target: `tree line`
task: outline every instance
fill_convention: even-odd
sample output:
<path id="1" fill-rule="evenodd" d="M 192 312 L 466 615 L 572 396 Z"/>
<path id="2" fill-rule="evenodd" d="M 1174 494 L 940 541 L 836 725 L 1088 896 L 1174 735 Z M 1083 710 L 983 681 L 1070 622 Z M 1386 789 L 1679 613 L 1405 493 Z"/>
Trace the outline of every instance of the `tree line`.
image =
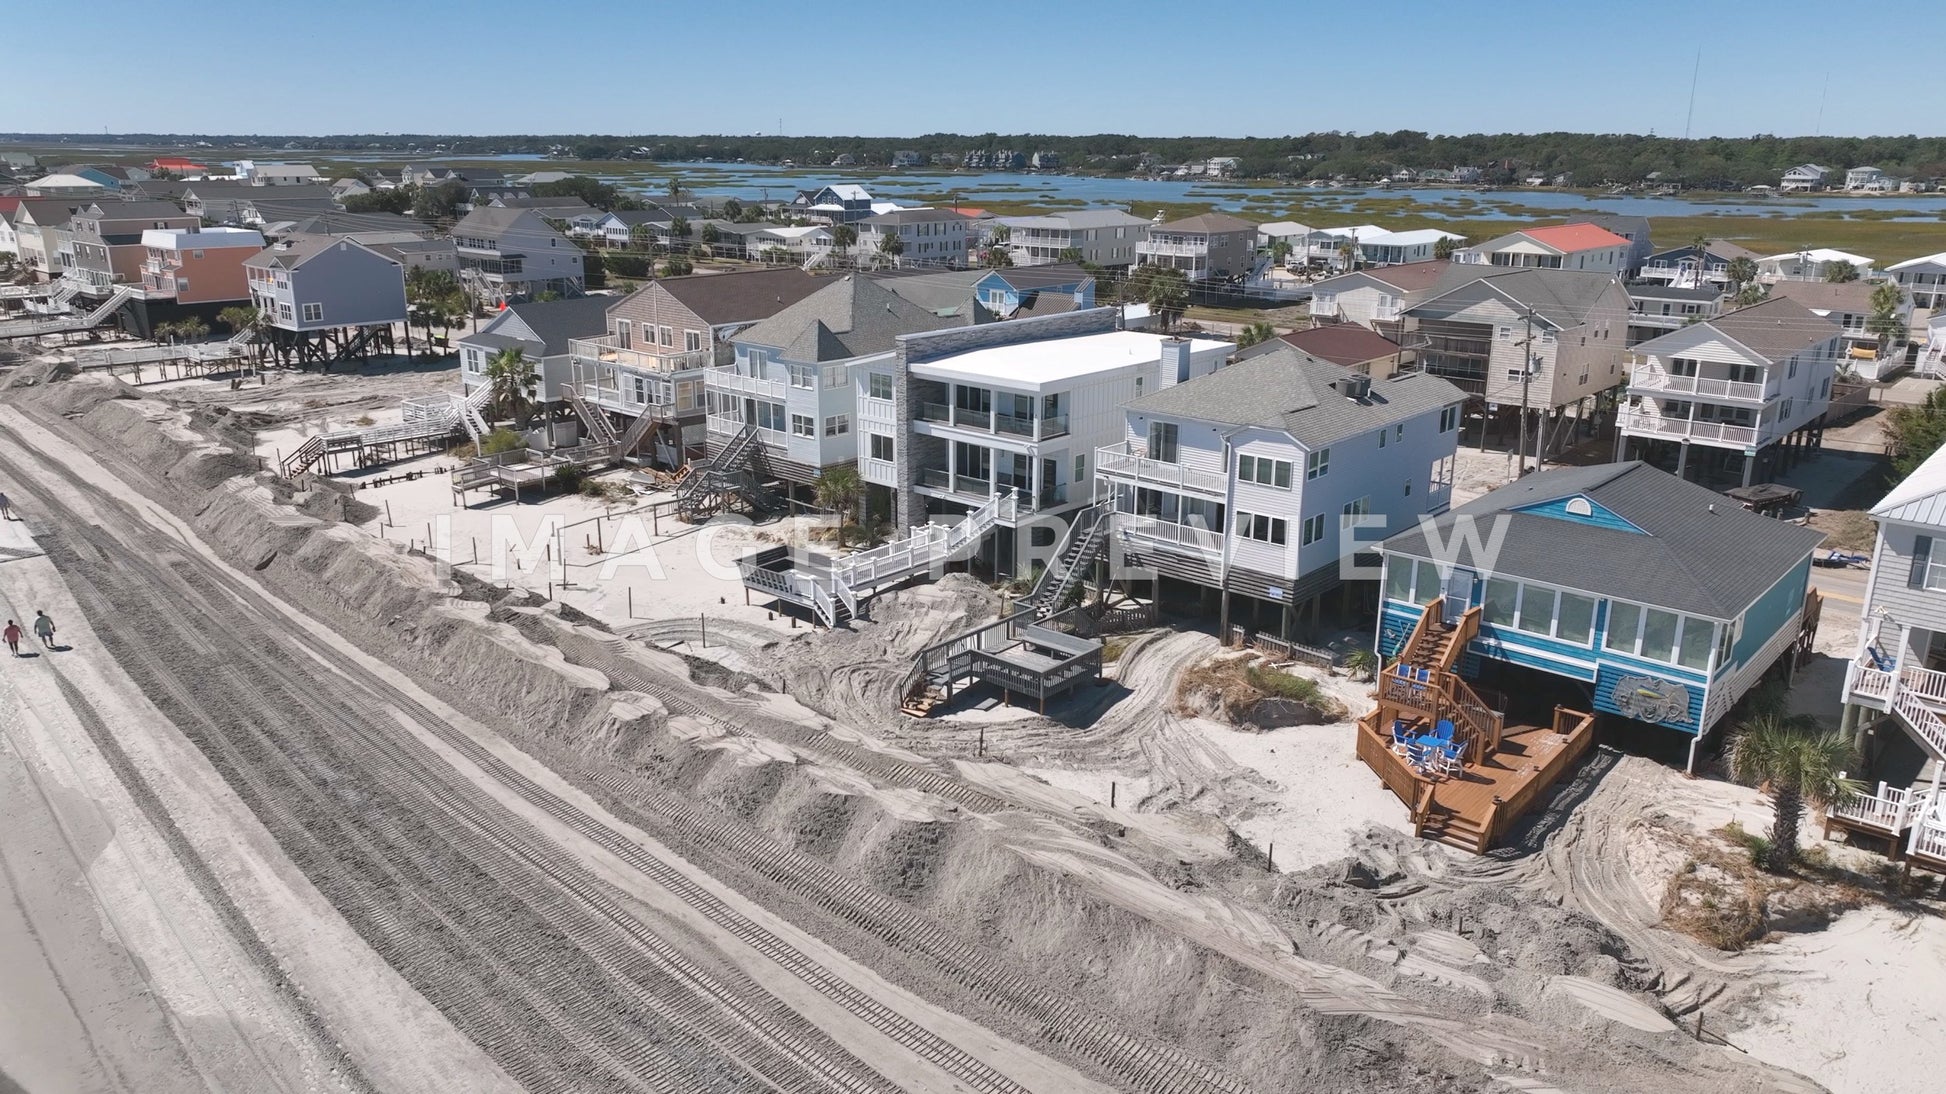
<path id="1" fill-rule="evenodd" d="M 123 138 L 161 145 L 203 139 L 216 143 L 299 144 L 306 151 L 351 151 L 407 154 L 438 144 L 450 156 L 567 151 L 576 159 L 599 160 L 645 157 L 656 161 L 737 160 L 823 165 L 847 153 L 861 166 L 889 166 L 896 151 L 959 155 L 969 151 L 1054 152 L 1072 169 L 1094 173 L 1125 173 L 1219 157 L 1237 157 L 1240 176 L 1264 179 L 1376 178 L 1399 168 L 1479 167 L 1488 181 L 1512 181 L 1528 174 L 1571 174 L 1577 185 L 1638 182 L 1656 174 L 1663 180 L 1694 187 L 1729 188 L 1776 182 L 1785 169 L 1808 161 L 1839 169 L 1871 164 L 1899 176 L 1946 178 L 1946 137 L 1886 136 L 1711 137 L 1686 140 L 1656 135 L 1573 133 L 1439 135 L 1413 129 L 1381 133 L 1321 132 L 1273 137 L 1146 137 L 1128 134 L 926 134 L 908 137 L 534 134 L 467 137 L 436 134 L 212 137 L 134 133 Z"/>

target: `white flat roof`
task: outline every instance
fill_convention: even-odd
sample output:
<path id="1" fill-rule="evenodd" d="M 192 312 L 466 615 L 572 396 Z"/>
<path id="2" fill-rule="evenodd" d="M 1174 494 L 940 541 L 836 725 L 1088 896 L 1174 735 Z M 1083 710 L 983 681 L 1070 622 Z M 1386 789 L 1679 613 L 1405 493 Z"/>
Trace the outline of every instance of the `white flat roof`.
<path id="1" fill-rule="evenodd" d="M 1379 236 L 1393 234 L 1377 225 L 1366 224 L 1362 225 L 1318 229 L 1316 233 L 1326 236 L 1344 238 L 1355 236 L 1362 240 L 1369 236 Z"/>
<path id="2" fill-rule="evenodd" d="M 1862 265 L 1869 266 L 1874 260 L 1869 258 L 1830 248 L 1816 248 L 1803 251 L 1787 252 L 1765 257 L 1759 261 L 1770 261 L 1803 258 L 1818 262 L 1844 261 L 1854 265 Z"/>
<path id="3" fill-rule="evenodd" d="M 1414 246 L 1437 242 L 1442 239 L 1460 240 L 1466 238 L 1461 235 L 1436 229 L 1422 229 L 1400 232 L 1383 232 L 1369 236 L 1362 233 L 1358 236 L 1359 245 L 1404 246 Z"/>
<path id="4" fill-rule="evenodd" d="M 1907 260 L 1896 264 L 1888 268 L 1889 271 L 1899 271 L 1931 264 L 1946 266 L 1946 251 L 1934 254 Z"/>
<path id="5" fill-rule="evenodd" d="M 1036 390 L 1047 384 L 1058 384 L 1161 360 L 1164 335 L 1133 331 L 1115 331 L 1082 336 L 1050 339 L 974 350 L 908 366 L 913 375 Z M 1219 340 L 1190 338 L 1191 355 L 1214 351 L 1228 354 L 1235 344 Z"/>
<path id="6" fill-rule="evenodd" d="M 198 230 L 166 229 L 145 229 L 142 234 L 142 246 L 174 250 L 248 247 L 255 250 L 262 250 L 266 245 L 263 237 L 257 230 L 223 227 L 209 227 Z"/>

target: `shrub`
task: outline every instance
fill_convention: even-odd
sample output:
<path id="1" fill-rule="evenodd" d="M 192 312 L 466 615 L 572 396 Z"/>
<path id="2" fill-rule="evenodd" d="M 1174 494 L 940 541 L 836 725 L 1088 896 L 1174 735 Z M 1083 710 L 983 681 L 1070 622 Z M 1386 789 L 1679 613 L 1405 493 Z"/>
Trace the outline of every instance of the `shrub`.
<path id="1" fill-rule="evenodd" d="M 1351 651 L 1345 658 L 1344 665 L 1348 673 L 1353 679 L 1364 680 L 1371 680 L 1374 676 L 1379 663 L 1376 655 L 1373 651 L 1361 648 Z"/>
<path id="2" fill-rule="evenodd" d="M 490 456 L 525 448 L 525 442 L 521 435 L 507 429 L 495 429 L 486 436 L 481 445 L 481 454 Z"/>
<path id="3" fill-rule="evenodd" d="M 549 478 L 553 488 L 566 493 L 579 493 L 587 481 L 587 477 L 583 469 L 573 464 L 565 464 L 555 470 Z"/>
<path id="4" fill-rule="evenodd" d="M 1314 707 L 1321 707 L 1330 702 L 1314 681 L 1279 670 L 1252 665 L 1245 671 L 1248 682 L 1266 695 L 1299 701 Z"/>
<path id="5" fill-rule="evenodd" d="M 375 424 L 375 420 L 369 415 L 362 415 L 354 420 L 354 424 L 361 427 L 369 427 Z"/>

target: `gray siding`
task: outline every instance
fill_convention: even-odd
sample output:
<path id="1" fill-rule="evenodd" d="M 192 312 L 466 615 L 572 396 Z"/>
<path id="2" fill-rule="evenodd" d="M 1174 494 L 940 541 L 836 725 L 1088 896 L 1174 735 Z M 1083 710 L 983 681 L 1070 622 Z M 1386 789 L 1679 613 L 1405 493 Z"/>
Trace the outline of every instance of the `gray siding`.
<path id="1" fill-rule="evenodd" d="M 1933 538 L 1931 551 L 1936 559 L 1946 549 L 1946 528 L 1921 529 L 1908 525 L 1887 523 L 1882 526 L 1881 537 L 1874 559 L 1865 607 L 1867 631 L 1875 631 L 1878 627 L 1869 619 L 1872 612 L 1883 611 L 1887 626 L 1908 627 L 1929 630 L 1946 630 L 1946 591 L 1909 587 L 1917 536 L 1930 534 Z"/>
<path id="2" fill-rule="evenodd" d="M 402 265 L 354 244 L 341 243 L 308 259 L 290 273 L 292 296 L 298 329 L 322 329 L 404 321 L 407 312 Z M 303 304 L 314 302 L 322 304 L 323 321 L 305 322 Z"/>

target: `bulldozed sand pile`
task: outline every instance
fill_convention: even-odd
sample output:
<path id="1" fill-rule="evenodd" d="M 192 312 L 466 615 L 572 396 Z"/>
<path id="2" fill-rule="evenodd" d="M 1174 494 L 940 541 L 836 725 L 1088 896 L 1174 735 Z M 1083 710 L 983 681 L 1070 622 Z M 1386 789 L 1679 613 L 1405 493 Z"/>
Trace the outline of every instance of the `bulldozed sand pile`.
<path id="1" fill-rule="evenodd" d="M 869 626 L 789 641 L 774 660 L 774 694 L 697 684 L 688 663 L 514 595 L 436 573 L 433 563 L 326 518 L 267 474 L 217 426 L 98 378 L 50 383 L 43 373 L 8 396 L 44 421 L 65 418 L 107 455 L 146 470 L 165 486 L 153 500 L 190 518 L 202 536 L 286 599 L 417 678 L 691 860 L 903 984 L 1033 1044 L 1048 1006 L 1102 1015 L 1157 1042 L 1181 1046 L 1265 1091 L 1567 1089 L 1625 1091 L 1815 1089 L 1679 1031 L 1651 993 L 1671 974 L 1545 883 L 1558 865 L 1456 869 L 1441 851 L 1376 837 L 1352 859 L 1298 875 L 1269 875 L 1252 851 L 1197 861 L 1164 855 L 1144 832 L 1006 794 L 1003 779 L 961 780 L 952 762 L 909 753 L 919 734 L 874 737 L 911 649 L 997 615 L 998 599 L 964 577 L 882 598 Z M 1149 790 L 1150 808 L 1249 794 L 1252 776 L 1184 735 L 1166 701 L 1181 666 L 1208 653 L 1206 636 L 1165 634 L 1137 643 L 1116 667 L 1124 689 L 1148 700 L 1152 724 L 1107 735 L 1032 722 L 1050 749 L 1077 758 L 1091 747 L 1184 753 L 1153 767 L 1176 774 Z M 926 753 L 962 757 L 968 730 L 926 726 Z"/>

